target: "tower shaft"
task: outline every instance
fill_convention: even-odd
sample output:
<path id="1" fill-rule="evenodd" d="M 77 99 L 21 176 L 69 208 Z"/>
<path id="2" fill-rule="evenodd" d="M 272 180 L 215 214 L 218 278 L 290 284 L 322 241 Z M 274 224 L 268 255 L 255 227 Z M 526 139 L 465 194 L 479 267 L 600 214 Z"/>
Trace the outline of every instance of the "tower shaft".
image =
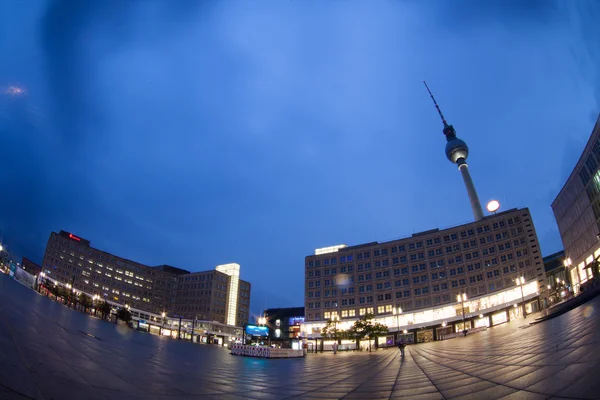
<path id="1" fill-rule="evenodd" d="M 482 220 L 484 216 L 482 207 L 480 202 L 472 179 L 467 164 L 463 161 L 464 162 L 459 164 L 459 169 L 463 178 L 470 202 L 473 214 L 476 221 Z"/>

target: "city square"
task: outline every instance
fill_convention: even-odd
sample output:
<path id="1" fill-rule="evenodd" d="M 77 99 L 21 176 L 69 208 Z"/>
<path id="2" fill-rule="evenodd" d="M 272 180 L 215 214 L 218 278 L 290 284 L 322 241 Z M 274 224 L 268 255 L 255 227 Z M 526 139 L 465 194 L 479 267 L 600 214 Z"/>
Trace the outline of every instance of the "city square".
<path id="1" fill-rule="evenodd" d="M 330 398 L 381 399 L 396 398 L 421 399 L 500 399 L 598 398 L 600 383 L 595 377 L 600 363 L 600 317 L 600 297 L 565 314 L 541 323 L 529 325 L 535 316 L 510 322 L 466 337 L 408 346 L 405 360 L 401 359 L 396 348 L 382 349 L 372 352 L 348 352 L 308 354 L 302 359 L 270 360 L 230 355 L 226 347 L 190 343 L 143 333 L 79 313 L 34 292 L 5 276 L 0 274 L 1 357 L 0 398 L 5 399 L 266 399 L 321 399 Z"/>
<path id="2" fill-rule="evenodd" d="M 322 1 L 88 1 L 40 0 L 28 2 L 0 2 L 0 54 L 11 55 L 0 63 L 0 179 L 4 189 L 0 197 L 0 400 L 224 399 L 600 399 L 600 349 L 600 41 L 600 2 L 595 0 Z"/>

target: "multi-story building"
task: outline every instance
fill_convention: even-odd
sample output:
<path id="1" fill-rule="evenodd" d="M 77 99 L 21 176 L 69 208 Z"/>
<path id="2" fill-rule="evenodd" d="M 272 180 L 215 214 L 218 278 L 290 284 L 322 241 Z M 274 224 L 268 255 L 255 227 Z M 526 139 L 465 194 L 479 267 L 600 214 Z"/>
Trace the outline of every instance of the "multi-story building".
<path id="1" fill-rule="evenodd" d="M 556 303 L 568 296 L 571 288 L 570 275 L 565 262 L 566 261 L 564 250 L 559 251 L 543 258 L 545 272 L 548 285 L 547 286 L 549 292 L 548 295 L 550 304 Z"/>
<path id="2" fill-rule="evenodd" d="M 539 300 L 546 288 L 544 269 L 536 232 L 528 208 L 510 210 L 487 216 L 478 221 L 444 230 L 437 229 L 415 234 L 410 237 L 383 243 L 374 242 L 352 246 L 342 245 L 319 249 L 305 259 L 305 296 L 306 322 L 303 326 L 304 336 L 318 335 L 325 322 L 334 316 L 341 317 L 342 328 L 345 320 L 351 322 L 367 314 L 373 314 L 378 322 L 385 323 L 391 331 L 415 328 L 438 328 L 447 330 L 446 325 L 452 323 L 455 330 L 505 322 L 519 315 L 524 301 L 528 313 L 540 309 Z M 425 341 L 437 335 L 422 334 L 421 341 Z M 463 323 L 462 305 L 466 311 L 466 327 Z M 459 294 L 463 300 L 457 301 Z"/>
<path id="3" fill-rule="evenodd" d="M 178 281 L 175 308 L 175 313 L 187 319 L 194 319 L 214 321 L 230 325 L 242 326 L 248 321 L 249 315 L 250 291 L 250 283 L 239 279 L 240 264 L 231 263 L 217 266 L 215 270 L 187 274 L 178 277 Z"/>
<path id="4" fill-rule="evenodd" d="M 42 264 L 45 278 L 63 285 L 69 285 L 76 290 L 103 299 L 116 306 L 129 306 L 135 318 L 152 321 L 162 321 L 163 313 L 170 317 L 176 315 L 193 318 L 197 316 L 210 321 L 215 321 L 226 324 L 241 326 L 249 319 L 250 284 L 239 280 L 239 264 L 235 281 L 235 290 L 230 290 L 233 278 L 226 272 L 212 271 L 194 273 L 167 265 L 162 265 L 153 267 L 122 258 L 90 246 L 90 241 L 67 232 L 51 233 Z M 197 293 L 203 301 L 197 304 L 186 300 L 194 299 Z M 236 309 L 228 308 L 229 301 L 237 305 Z M 193 292 L 190 282 L 198 286 L 193 286 Z M 232 311 L 234 318 L 228 316 Z"/>
<path id="5" fill-rule="evenodd" d="M 284 347 L 292 347 L 292 341 L 300 339 L 301 324 L 305 322 L 305 311 L 304 307 L 294 307 L 290 308 L 276 308 L 264 310 L 263 314 L 265 319 L 266 324 L 269 328 L 269 339 L 274 342 L 278 342 Z"/>
<path id="6" fill-rule="evenodd" d="M 33 275 L 38 276 L 41 271 L 41 266 L 25 257 L 22 258 L 21 268 L 27 272 Z"/>
<path id="7" fill-rule="evenodd" d="M 570 278 L 575 292 L 579 292 L 579 287 L 593 276 L 594 272 L 593 267 L 598 271 L 597 262 L 600 256 L 600 117 L 599 115 L 590 137 L 575 167 L 564 185 L 552 204 L 552 208 L 556 219 L 563 244 L 566 259 L 565 264 L 569 271 Z"/>

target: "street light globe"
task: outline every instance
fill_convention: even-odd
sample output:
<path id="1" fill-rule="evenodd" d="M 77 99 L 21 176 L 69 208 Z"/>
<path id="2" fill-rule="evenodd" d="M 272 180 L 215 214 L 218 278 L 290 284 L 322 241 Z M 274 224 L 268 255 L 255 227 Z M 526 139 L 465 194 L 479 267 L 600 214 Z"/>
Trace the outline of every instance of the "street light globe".
<path id="1" fill-rule="evenodd" d="M 487 205 L 487 210 L 490 212 L 496 212 L 500 207 L 500 203 L 496 200 L 491 200 Z"/>
<path id="2" fill-rule="evenodd" d="M 0 245 L 0 251 L 3 251 L 3 247 L 4 246 Z"/>
<path id="3" fill-rule="evenodd" d="M 402 331 L 404 332 L 402 333 L 407 334 L 407 330 L 406 329 Z"/>

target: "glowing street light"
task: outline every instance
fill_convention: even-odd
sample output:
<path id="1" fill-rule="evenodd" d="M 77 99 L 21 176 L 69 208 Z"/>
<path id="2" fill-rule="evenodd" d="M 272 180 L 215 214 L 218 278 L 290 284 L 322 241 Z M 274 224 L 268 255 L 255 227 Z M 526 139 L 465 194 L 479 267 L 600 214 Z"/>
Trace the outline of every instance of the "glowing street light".
<path id="1" fill-rule="evenodd" d="M 525 283 L 525 278 L 522 276 L 516 278 L 516 284 L 519 288 L 520 287 L 522 298 L 523 308 L 523 312 L 524 320 L 526 317 L 526 310 L 525 303 L 524 299 L 523 286 Z"/>
<path id="2" fill-rule="evenodd" d="M 338 331 L 338 321 L 340 320 L 340 316 L 336 313 L 331 316 L 331 319 L 334 323 L 334 339 L 335 341 L 333 346 L 333 350 L 334 354 L 337 354 Z"/>
<path id="3" fill-rule="evenodd" d="M 463 329 L 465 332 L 466 333 L 465 314 L 464 307 L 464 303 L 467 299 L 467 297 L 466 293 L 462 293 L 457 295 L 457 301 L 461 303 L 462 309 Z"/>
<path id="4" fill-rule="evenodd" d="M 397 330 L 396 341 L 398 344 L 399 336 L 399 327 L 400 329 L 399 321 L 399 317 L 402 312 L 403 312 L 401 307 L 398 306 L 393 308 L 393 315 L 397 316 L 396 317 L 397 323 Z"/>

